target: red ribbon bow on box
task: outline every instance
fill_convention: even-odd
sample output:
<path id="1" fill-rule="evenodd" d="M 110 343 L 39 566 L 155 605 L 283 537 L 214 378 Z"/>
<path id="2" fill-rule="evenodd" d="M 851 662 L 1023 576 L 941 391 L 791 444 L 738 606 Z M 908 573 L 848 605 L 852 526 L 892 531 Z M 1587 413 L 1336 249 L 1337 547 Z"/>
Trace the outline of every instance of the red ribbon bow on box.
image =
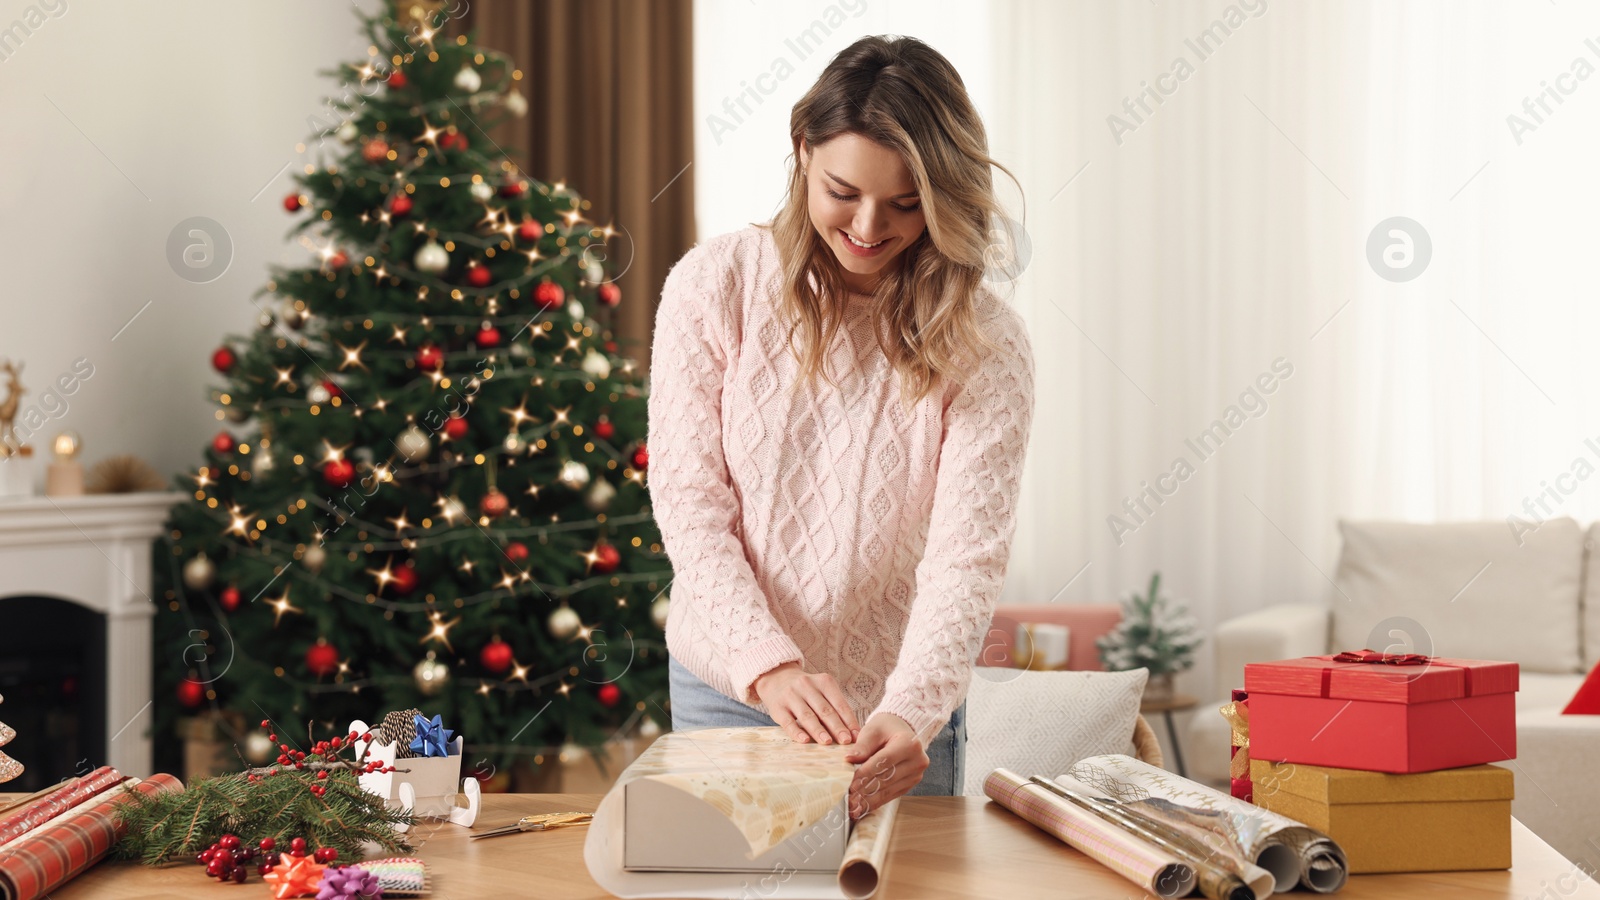
<path id="1" fill-rule="evenodd" d="M 1347 663 L 1381 664 L 1405 666 L 1410 665 L 1428 665 L 1433 658 L 1425 655 L 1416 653 L 1392 654 L 1366 649 L 1358 651 L 1344 651 L 1334 656 L 1333 661 Z"/>

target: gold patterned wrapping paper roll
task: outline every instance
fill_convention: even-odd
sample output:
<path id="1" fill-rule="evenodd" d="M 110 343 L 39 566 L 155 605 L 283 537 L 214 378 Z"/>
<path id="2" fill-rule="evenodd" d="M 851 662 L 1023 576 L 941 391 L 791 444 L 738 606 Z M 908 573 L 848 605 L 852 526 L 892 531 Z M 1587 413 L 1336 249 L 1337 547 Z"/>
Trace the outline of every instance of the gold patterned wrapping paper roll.
<path id="1" fill-rule="evenodd" d="M 992 800 L 1034 825 L 1116 872 L 1150 893 L 1163 898 L 1185 897 L 1195 887 L 1196 877 L 1193 867 L 1179 860 L 1176 856 L 1081 808 L 1008 769 L 998 768 L 985 778 L 984 793 Z"/>
<path id="2" fill-rule="evenodd" d="M 672 786 L 712 805 L 731 821 L 748 843 L 747 858 L 755 858 L 816 823 L 821 822 L 843 802 L 857 767 L 844 760 L 852 745 L 795 744 L 777 726 L 712 728 L 665 733 L 621 773 L 602 801 L 585 837 L 585 864 L 596 883 L 616 897 L 781 898 L 832 900 L 865 900 L 880 888 L 899 801 L 888 803 L 851 824 L 838 872 L 783 872 L 764 876 L 747 873 L 628 871 L 623 868 L 624 787 L 630 782 L 648 778 Z"/>

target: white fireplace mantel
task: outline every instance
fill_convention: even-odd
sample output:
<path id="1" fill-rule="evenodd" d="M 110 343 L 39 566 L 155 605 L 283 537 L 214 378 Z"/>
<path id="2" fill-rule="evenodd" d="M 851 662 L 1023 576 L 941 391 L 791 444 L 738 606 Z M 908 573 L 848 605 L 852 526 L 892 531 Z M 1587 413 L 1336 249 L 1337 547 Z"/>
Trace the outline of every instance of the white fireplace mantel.
<path id="1" fill-rule="evenodd" d="M 144 777 L 152 773 L 151 725 L 152 621 L 159 599 L 151 597 L 151 541 L 161 533 L 170 507 L 185 496 L 179 493 L 149 492 L 145 493 L 67 497 L 0 498 L 0 597 L 41 596 L 70 601 L 107 616 L 107 763 L 127 775 Z"/>

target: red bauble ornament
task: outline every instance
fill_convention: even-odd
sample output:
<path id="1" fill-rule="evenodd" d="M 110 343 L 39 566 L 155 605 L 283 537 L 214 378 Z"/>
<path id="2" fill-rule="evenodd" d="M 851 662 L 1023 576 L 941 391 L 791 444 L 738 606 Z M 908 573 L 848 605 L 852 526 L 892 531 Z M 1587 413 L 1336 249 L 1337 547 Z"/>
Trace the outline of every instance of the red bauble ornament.
<path id="1" fill-rule="evenodd" d="M 408 84 L 408 79 L 402 71 L 396 69 L 387 77 L 386 82 L 387 86 L 392 89 L 404 89 Z"/>
<path id="2" fill-rule="evenodd" d="M 618 346 L 616 342 L 612 340 L 608 340 L 603 343 L 603 347 L 606 351 L 614 353 L 616 352 Z"/>
<path id="3" fill-rule="evenodd" d="M 615 307 L 620 304 L 622 295 L 619 287 L 613 283 L 608 282 L 600 285 L 598 291 L 600 303 L 608 307 Z"/>
<path id="4" fill-rule="evenodd" d="M 492 274 L 487 267 L 474 261 L 469 264 L 466 271 L 466 281 L 471 286 L 480 288 L 489 285 L 492 279 Z"/>
<path id="5" fill-rule="evenodd" d="M 240 591 L 234 586 L 230 585 L 222 590 L 219 597 L 219 604 L 226 612 L 233 612 L 237 610 L 241 604 L 242 597 Z"/>
<path id="6" fill-rule="evenodd" d="M 374 137 L 369 139 L 363 144 L 362 151 L 363 159 L 370 163 L 376 163 L 386 160 L 391 148 L 387 142 L 381 138 Z"/>
<path id="7" fill-rule="evenodd" d="M 603 420 L 596 423 L 593 430 L 597 436 L 603 439 L 609 439 L 614 436 L 615 430 L 614 426 L 609 420 Z"/>
<path id="8" fill-rule="evenodd" d="M 337 671 L 339 662 L 337 648 L 330 644 L 324 639 L 319 639 L 317 643 L 311 646 L 307 651 L 305 657 L 305 664 L 308 671 L 315 676 L 322 677 Z"/>
<path id="9" fill-rule="evenodd" d="M 596 547 L 595 552 L 596 559 L 592 567 L 594 571 L 604 574 L 614 572 L 620 564 L 620 554 L 615 546 L 608 544 L 603 544 Z"/>
<path id="10" fill-rule="evenodd" d="M 327 262 L 328 267 L 335 270 L 340 269 L 347 265 L 349 261 L 348 256 L 341 250 L 335 252 L 328 257 Z"/>
<path id="11" fill-rule="evenodd" d="M 484 325 L 480 330 L 475 337 L 475 341 L 478 347 L 485 349 L 493 348 L 499 345 L 501 341 L 501 334 L 498 329 L 488 325 Z"/>
<path id="12" fill-rule="evenodd" d="M 509 670 L 513 663 L 513 651 L 511 645 L 497 636 L 480 651 L 480 662 L 484 669 L 492 673 L 499 674 Z"/>
<path id="13" fill-rule="evenodd" d="M 284 197 L 283 204 L 285 210 L 292 213 L 300 210 L 303 206 L 302 200 L 298 194 L 291 194 Z"/>
<path id="14" fill-rule="evenodd" d="M 497 489 L 491 489 L 483 497 L 480 502 L 480 508 L 483 514 L 491 518 L 497 518 L 507 513 L 510 508 L 510 502 L 508 497 Z"/>
<path id="15" fill-rule="evenodd" d="M 541 238 L 544 233 L 543 226 L 537 221 L 530 219 L 525 219 L 518 227 L 517 235 L 520 240 L 527 242 L 535 242 Z"/>
<path id="16" fill-rule="evenodd" d="M 407 215 L 413 209 L 413 202 L 410 197 L 404 194 L 398 194 L 390 201 L 390 211 L 393 216 L 398 217 Z"/>
<path id="17" fill-rule="evenodd" d="M 330 380 L 325 380 L 321 382 L 321 386 L 328 391 L 330 397 L 340 397 L 344 396 L 343 392 L 339 386 L 334 382 Z"/>
<path id="18" fill-rule="evenodd" d="M 425 370 L 437 370 L 443 367 L 444 359 L 442 351 L 433 344 L 424 344 L 416 351 L 415 360 L 418 368 Z"/>
<path id="19" fill-rule="evenodd" d="M 355 470 L 353 464 L 348 460 L 341 458 L 327 462 L 323 468 L 323 478 L 331 486 L 337 488 L 343 488 L 349 485 L 354 479 Z"/>
<path id="20" fill-rule="evenodd" d="M 228 454 L 233 452 L 236 446 L 236 442 L 232 435 L 226 432 L 219 432 L 212 440 L 212 449 L 219 454 Z"/>
<path id="21" fill-rule="evenodd" d="M 418 577 L 414 568 L 409 565 L 403 565 L 393 570 L 391 584 L 397 594 L 408 594 L 417 588 L 418 582 Z"/>
<path id="22" fill-rule="evenodd" d="M 211 358 L 212 365 L 221 374 L 228 375 L 236 362 L 236 357 L 233 351 L 227 347 L 221 347 L 214 352 Z"/>
<path id="23" fill-rule="evenodd" d="M 552 309 L 560 306 L 564 299 L 564 290 L 560 285 L 546 280 L 535 287 L 534 298 L 536 302 L 546 309 Z"/>
<path id="24" fill-rule="evenodd" d="M 520 181 L 508 181 L 499 188 L 499 195 L 506 198 L 515 198 L 521 196 L 525 189 L 525 183 Z"/>
<path id="25" fill-rule="evenodd" d="M 447 419 L 443 427 L 443 431 L 448 438 L 452 440 L 459 440 L 465 437 L 468 432 L 469 427 L 464 418 L 454 417 Z"/>
<path id="26" fill-rule="evenodd" d="M 178 683 L 177 690 L 177 698 L 182 705 L 187 708 L 197 708 L 205 699 L 205 687 L 198 682 L 185 678 Z"/>
<path id="27" fill-rule="evenodd" d="M 608 683 L 600 686 L 597 692 L 597 696 L 602 705 L 609 707 L 615 706 L 621 697 L 620 689 L 613 683 Z"/>
<path id="28" fill-rule="evenodd" d="M 642 444 L 635 450 L 633 457 L 633 464 L 635 468 L 642 469 L 647 469 L 648 465 L 648 451 L 646 445 Z"/>
<path id="29" fill-rule="evenodd" d="M 453 131 L 447 131 L 437 138 L 437 143 L 440 148 L 446 150 L 456 149 L 458 140 L 458 133 Z"/>
<path id="30" fill-rule="evenodd" d="M 504 552 L 507 559 L 514 563 L 519 563 L 527 560 L 530 554 L 527 546 L 520 542 L 513 542 L 506 546 Z"/>

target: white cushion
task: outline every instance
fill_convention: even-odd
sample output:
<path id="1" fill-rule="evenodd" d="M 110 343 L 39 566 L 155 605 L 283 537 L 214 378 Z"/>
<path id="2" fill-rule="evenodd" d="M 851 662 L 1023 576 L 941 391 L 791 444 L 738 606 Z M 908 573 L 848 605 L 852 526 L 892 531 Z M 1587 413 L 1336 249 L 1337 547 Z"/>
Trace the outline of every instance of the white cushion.
<path id="1" fill-rule="evenodd" d="M 1519 715 L 1544 710 L 1560 711 L 1570 702 L 1584 681 L 1584 676 L 1575 674 L 1522 673 L 1519 679 L 1519 688 L 1516 699 L 1516 710 Z"/>
<path id="2" fill-rule="evenodd" d="M 1568 673 L 1581 671 L 1579 595 L 1583 558 L 1583 534 L 1575 520 L 1562 518 L 1545 521 L 1534 531 L 1517 534 L 1504 522 L 1435 523 L 1339 522 L 1344 544 L 1335 579 L 1338 590 L 1332 594 L 1333 651 L 1412 649 L 1438 656 L 1513 661 L 1532 672 Z M 1384 622 L 1399 617 L 1415 621 L 1422 631 L 1404 623 Z"/>
<path id="3" fill-rule="evenodd" d="M 1127 753 L 1148 674 L 1144 668 L 1123 672 L 1041 671 L 976 666 L 967 697 L 965 754 L 962 793 L 968 796 L 983 796 L 983 781 L 995 768 L 1007 767 L 1023 775 L 1060 773 L 1083 758 L 1110 753 Z"/>
<path id="4" fill-rule="evenodd" d="M 1585 670 L 1593 668 L 1600 660 L 1600 559 L 1595 558 L 1600 552 L 1600 522 L 1595 522 L 1588 530 L 1585 542 L 1586 575 L 1583 593 L 1583 653 Z"/>

